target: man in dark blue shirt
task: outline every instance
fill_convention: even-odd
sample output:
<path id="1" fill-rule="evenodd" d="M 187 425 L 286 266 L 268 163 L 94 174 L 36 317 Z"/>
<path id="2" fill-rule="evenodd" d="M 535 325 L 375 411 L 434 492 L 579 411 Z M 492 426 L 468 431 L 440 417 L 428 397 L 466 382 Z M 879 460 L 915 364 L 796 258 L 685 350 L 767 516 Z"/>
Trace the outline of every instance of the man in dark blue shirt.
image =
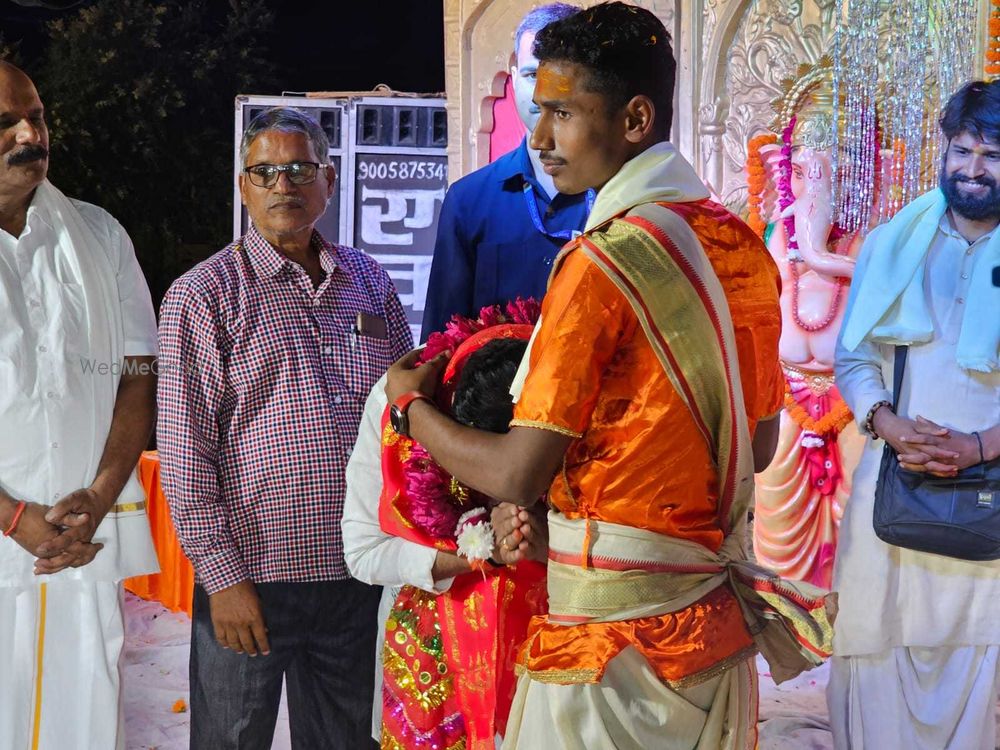
<path id="1" fill-rule="evenodd" d="M 525 138 L 514 151 L 456 181 L 450 188 L 442 206 L 422 325 L 421 339 L 442 328 L 453 314 L 475 317 L 481 307 L 531 295 L 540 300 L 545 291 L 553 259 L 564 244 L 583 229 L 594 194 L 560 195 L 538 161 L 538 152 L 529 149 Z M 547 24 L 575 13 L 580 9 L 560 2 L 533 9 L 522 20 L 515 37 L 516 64 L 512 70 L 515 100 L 519 116 L 530 133 L 540 114 L 532 99 L 538 61 L 531 52 L 536 34 Z"/>

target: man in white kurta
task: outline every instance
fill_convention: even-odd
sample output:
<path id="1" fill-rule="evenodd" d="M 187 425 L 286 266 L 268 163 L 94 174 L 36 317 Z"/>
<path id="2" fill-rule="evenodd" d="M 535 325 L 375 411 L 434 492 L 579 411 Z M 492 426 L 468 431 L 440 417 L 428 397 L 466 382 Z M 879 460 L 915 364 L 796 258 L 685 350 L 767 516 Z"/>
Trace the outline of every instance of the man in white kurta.
<path id="1" fill-rule="evenodd" d="M 153 424 L 155 323 L 150 297 L 125 230 L 101 208 L 69 199 L 47 182 L 48 138 L 41 101 L 31 81 L 15 67 L 0 62 L 0 321 L 0 532 L 10 532 L 0 539 L 0 638 L 4 645 L 4 663 L 0 671 L 0 748 L 7 750 L 110 750 L 125 747 L 118 666 L 124 640 L 121 594 L 122 578 L 156 571 L 142 490 L 133 470 Z"/>
<path id="2" fill-rule="evenodd" d="M 943 750 L 994 750 L 996 738 L 995 715 L 1000 647 L 1000 561 L 972 562 L 891 546 L 876 538 L 873 528 L 874 496 L 882 448 L 889 441 L 907 469 L 944 473 L 997 458 L 1000 453 L 1000 290 L 991 284 L 992 269 L 1000 264 L 1000 83 L 973 82 L 954 95 L 941 123 L 948 142 L 940 189 L 919 198 L 869 236 L 860 256 L 836 357 L 836 378 L 846 401 L 869 434 L 842 525 L 833 586 L 840 595 L 828 697 L 836 750 Z M 892 410 L 894 346 L 910 345 L 897 410 Z"/>

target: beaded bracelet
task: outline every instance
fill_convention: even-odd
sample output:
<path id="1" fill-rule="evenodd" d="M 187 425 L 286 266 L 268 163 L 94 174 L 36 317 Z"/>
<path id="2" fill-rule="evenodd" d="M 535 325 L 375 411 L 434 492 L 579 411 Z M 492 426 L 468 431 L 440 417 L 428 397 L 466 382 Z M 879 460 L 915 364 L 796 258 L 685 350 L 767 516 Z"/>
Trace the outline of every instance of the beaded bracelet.
<path id="1" fill-rule="evenodd" d="M 8 537 L 13 534 L 26 508 L 27 502 L 22 500 L 18 504 L 18 506 L 8 527 L 3 533 L 3 537 Z"/>
<path id="2" fill-rule="evenodd" d="M 871 407 L 866 416 L 864 424 L 864 431 L 876 438 L 882 439 L 875 431 L 873 422 L 875 415 L 879 408 L 885 406 L 891 409 L 892 403 L 886 400 L 878 401 Z"/>

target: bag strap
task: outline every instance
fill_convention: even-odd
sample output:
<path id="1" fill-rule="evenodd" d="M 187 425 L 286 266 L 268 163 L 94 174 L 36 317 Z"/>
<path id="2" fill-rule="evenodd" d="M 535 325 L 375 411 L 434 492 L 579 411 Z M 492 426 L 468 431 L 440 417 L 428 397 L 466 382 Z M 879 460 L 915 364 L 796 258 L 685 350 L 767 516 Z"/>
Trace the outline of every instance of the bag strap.
<path id="1" fill-rule="evenodd" d="M 898 414 L 898 407 L 903 377 L 908 351 L 908 346 L 904 345 L 897 345 L 894 352 L 893 391 L 893 412 Z"/>

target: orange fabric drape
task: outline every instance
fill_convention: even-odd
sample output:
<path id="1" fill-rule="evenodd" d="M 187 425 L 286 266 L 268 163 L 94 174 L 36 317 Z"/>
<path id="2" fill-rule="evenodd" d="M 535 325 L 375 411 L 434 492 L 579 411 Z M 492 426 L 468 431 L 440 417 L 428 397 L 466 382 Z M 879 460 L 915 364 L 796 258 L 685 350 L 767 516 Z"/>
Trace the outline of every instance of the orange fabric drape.
<path id="1" fill-rule="evenodd" d="M 161 572 L 157 574 L 130 578 L 125 581 L 125 588 L 141 598 L 158 601 L 172 611 L 181 611 L 191 615 L 194 580 L 194 572 L 190 561 L 184 556 L 175 533 L 168 506 L 160 485 L 160 460 L 155 450 L 142 453 L 139 464 L 140 480 L 146 492 L 147 500 L 146 507 L 154 544 L 159 561 Z"/>
<path id="2" fill-rule="evenodd" d="M 719 551 L 725 535 L 720 516 L 719 482 L 715 460 L 682 393 L 675 387 L 647 336 L 634 306 L 608 273 L 582 250 L 593 238 L 589 233 L 562 250 L 542 304 L 542 319 L 532 344 L 528 377 L 515 407 L 512 425 L 547 429 L 576 438 L 567 448 L 561 473 L 554 478 L 547 499 L 564 517 L 593 519 L 642 529 Z M 599 683 L 609 662 L 629 645 L 639 651 L 662 680 L 674 688 L 711 668 L 741 660 L 754 645 L 739 604 L 728 586 L 720 586 L 691 606 L 673 613 L 636 619 L 565 626 L 540 617 L 533 618 L 519 662 L 537 681 Z M 724 208 L 707 200 L 666 206 L 684 219 L 698 237 L 729 302 L 747 418 L 751 433 L 756 420 L 778 412 L 784 400 L 784 376 L 779 365 L 780 308 L 777 270 L 760 240 Z M 652 234 L 642 240 L 616 220 L 607 231 L 643 253 L 652 239 L 661 246 L 648 252 L 668 253 L 665 243 Z M 663 293 L 680 299 L 681 281 Z M 695 335 L 706 336 L 703 325 Z M 650 309 L 643 300 L 643 316 Z"/>

